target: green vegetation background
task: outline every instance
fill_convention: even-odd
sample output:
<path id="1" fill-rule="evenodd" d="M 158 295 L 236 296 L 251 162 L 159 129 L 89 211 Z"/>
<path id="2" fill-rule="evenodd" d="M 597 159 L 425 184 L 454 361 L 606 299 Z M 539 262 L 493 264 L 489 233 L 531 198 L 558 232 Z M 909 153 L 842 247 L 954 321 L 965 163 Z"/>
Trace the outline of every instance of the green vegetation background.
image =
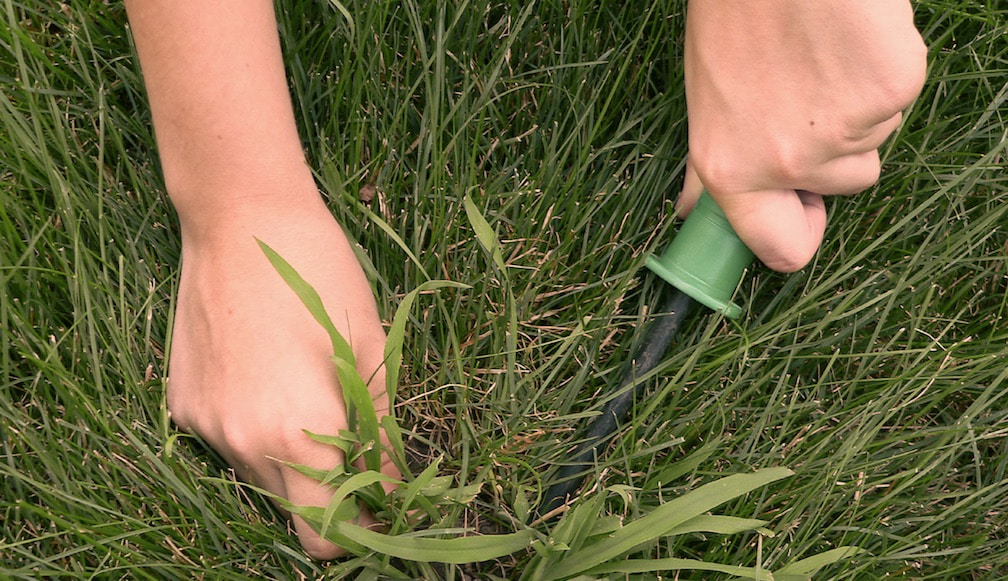
<path id="1" fill-rule="evenodd" d="M 348 2 L 349 20 L 336 3 L 300 0 L 278 5 L 299 127 L 321 188 L 360 249 L 384 314 L 389 317 L 402 297 L 431 277 L 471 285 L 420 295 L 407 329 L 398 416 L 422 462 L 442 455 L 441 474 L 482 487 L 471 505 L 450 508 L 445 521 L 487 532 L 509 530 L 509 518 L 530 505 L 617 377 L 657 287 L 642 271 L 643 259 L 663 246 L 676 227 L 671 207 L 681 176 L 687 141 L 680 69 L 684 1 Z M 636 550 L 642 558 L 681 557 L 770 569 L 844 544 L 865 552 L 828 570 L 829 578 L 995 578 L 1008 576 L 1008 320 L 1006 126 L 1008 87 L 1008 9 L 1003 2 L 920 0 L 914 8 L 930 52 L 929 81 L 896 137 L 883 148 L 884 174 L 879 186 L 860 197 L 830 201 L 831 226 L 814 264 L 791 276 L 754 268 L 738 293 L 746 311 L 737 325 L 712 316 L 695 319 L 664 363 L 599 473 L 608 513 L 630 520 L 715 477 L 773 466 L 788 466 L 796 475 L 731 502 L 720 513 L 769 521 L 764 534 L 678 536 Z M 306 558 L 269 502 L 235 484 L 225 465 L 198 440 L 175 432 L 164 408 L 165 343 L 179 259 L 177 226 L 162 187 L 139 70 L 119 3 L 0 1 L 0 571 L 2 577 L 301 577 L 359 575 L 366 561 L 315 563 Z M 516 577 L 533 556 L 519 553 L 494 562 L 435 569 L 444 578 Z M 461 201 L 469 195 L 496 233 L 506 267 L 502 272 L 478 244 Z M 700 450 L 701 460 L 685 471 L 681 461 Z"/>

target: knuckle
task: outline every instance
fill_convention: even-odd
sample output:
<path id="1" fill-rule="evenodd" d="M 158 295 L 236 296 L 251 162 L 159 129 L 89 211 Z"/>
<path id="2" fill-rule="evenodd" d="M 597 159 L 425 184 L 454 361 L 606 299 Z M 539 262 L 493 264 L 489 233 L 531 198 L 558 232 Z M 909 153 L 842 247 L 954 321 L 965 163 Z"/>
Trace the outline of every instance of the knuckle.
<path id="1" fill-rule="evenodd" d="M 301 426 L 289 421 L 281 421 L 271 432 L 268 445 L 271 450 L 271 454 L 282 460 L 303 463 L 306 459 L 306 448 L 309 438 L 305 432 L 306 426 Z"/>
<path id="2" fill-rule="evenodd" d="M 809 169 L 809 161 L 801 148 L 787 142 L 778 142 L 766 150 L 767 168 L 768 173 L 773 181 L 770 185 L 777 187 L 797 188 L 806 179 Z"/>
<path id="3" fill-rule="evenodd" d="M 892 67 L 888 74 L 881 79 L 877 88 L 880 92 L 882 99 L 893 113 L 903 110 L 910 105 L 919 94 L 923 87 L 926 80 L 927 58 L 927 47 L 919 36 L 912 41 L 907 43 L 903 57 L 897 66 Z"/>
<path id="4" fill-rule="evenodd" d="M 704 187 L 711 192 L 725 192 L 737 189 L 741 170 L 738 163 L 724 155 L 697 155 L 693 161 L 693 167 Z M 691 151 L 691 159 L 694 156 Z"/>
<path id="5" fill-rule="evenodd" d="M 251 422 L 243 421 L 228 421 L 224 420 L 220 430 L 224 443 L 224 449 L 239 461 L 248 464 L 257 463 L 263 452 L 258 435 L 255 430 L 250 427 Z"/>
<path id="6" fill-rule="evenodd" d="M 287 413 L 255 413 L 251 415 L 244 415 L 238 410 L 232 410 L 220 418 L 220 430 L 225 446 L 235 457 L 249 465 L 259 465 L 268 457 L 286 461 L 297 461 L 300 448 L 298 444 L 299 439 L 303 441 L 306 437 L 303 432 L 287 419 Z"/>

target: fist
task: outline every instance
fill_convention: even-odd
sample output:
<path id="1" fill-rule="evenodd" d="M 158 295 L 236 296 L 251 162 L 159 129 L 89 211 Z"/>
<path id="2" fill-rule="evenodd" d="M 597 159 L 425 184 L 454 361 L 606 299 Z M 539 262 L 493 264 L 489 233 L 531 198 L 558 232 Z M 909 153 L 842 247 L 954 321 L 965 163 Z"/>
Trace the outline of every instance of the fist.
<path id="1" fill-rule="evenodd" d="M 811 260 L 822 239 L 827 221 L 822 196 L 855 194 L 872 186 L 880 176 L 879 146 L 899 127 L 903 112 L 919 94 L 925 78 L 926 48 L 914 25 L 912 9 L 907 0 L 858 0 L 842 2 L 810 2 L 806 0 L 744 1 L 689 0 L 685 44 L 685 79 L 690 149 L 683 189 L 678 205 L 681 215 L 687 214 L 705 187 L 719 204 L 741 238 L 768 267 L 782 271 L 799 270 Z"/>

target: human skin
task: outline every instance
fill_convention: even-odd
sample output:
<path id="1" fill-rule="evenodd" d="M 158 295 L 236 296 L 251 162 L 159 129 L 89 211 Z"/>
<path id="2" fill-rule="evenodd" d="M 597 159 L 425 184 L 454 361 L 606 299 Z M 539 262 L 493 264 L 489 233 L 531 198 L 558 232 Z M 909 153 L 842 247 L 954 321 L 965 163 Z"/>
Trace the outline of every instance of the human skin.
<path id="1" fill-rule="evenodd" d="M 880 176 L 879 147 L 901 123 L 901 114 L 919 94 L 925 80 L 926 48 L 913 22 L 912 8 L 908 0 L 731 0 L 692 0 L 688 1 L 684 61 L 689 134 L 689 154 L 685 180 L 678 207 L 683 216 L 689 213 L 704 187 L 720 205 L 740 237 L 769 268 L 791 272 L 808 264 L 821 242 L 827 222 L 823 196 L 856 194 L 872 186 Z"/>
<path id="2" fill-rule="evenodd" d="M 179 217 L 183 257 L 171 344 L 166 398 L 173 422 L 201 436 L 234 468 L 239 477 L 299 505 L 326 506 L 333 490 L 285 465 L 286 461 L 328 471 L 345 460 L 338 449 L 311 440 L 303 431 L 334 435 L 349 426 L 328 336 L 268 262 L 255 239 L 260 239 L 284 257 L 319 293 L 335 325 L 352 346 L 362 378 L 372 378 L 369 387 L 380 417 L 388 413 L 383 356 L 385 337 L 372 292 L 345 236 L 320 197 L 302 152 L 285 77 L 273 6 L 269 0 L 128 0 L 126 6 L 145 81 L 166 188 Z M 339 556 L 341 548 L 324 540 L 297 515 L 291 519 L 303 548 L 316 559 Z M 382 471 L 393 478 L 399 475 L 385 456 Z M 364 513 L 359 522 L 368 525 L 371 517 Z"/>

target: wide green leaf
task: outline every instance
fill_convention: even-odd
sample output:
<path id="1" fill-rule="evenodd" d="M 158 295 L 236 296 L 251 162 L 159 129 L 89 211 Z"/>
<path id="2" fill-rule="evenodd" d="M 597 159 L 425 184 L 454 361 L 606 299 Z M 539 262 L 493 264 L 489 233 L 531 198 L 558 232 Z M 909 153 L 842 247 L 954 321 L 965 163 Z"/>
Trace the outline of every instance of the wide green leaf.
<path id="1" fill-rule="evenodd" d="M 322 299 L 314 288 L 278 253 L 263 241 L 256 238 L 257 242 L 269 261 L 285 282 L 296 294 L 311 314 L 322 326 L 328 334 L 332 344 L 333 354 L 349 361 L 352 365 L 356 364 L 352 349 L 349 344 L 338 331 L 325 309 Z"/>
<path id="2" fill-rule="evenodd" d="M 481 246 L 489 253 L 494 264 L 501 271 L 502 275 L 506 275 L 506 267 L 503 258 L 499 242 L 495 232 L 489 223 L 484 217 L 468 195 L 463 198 L 464 208 L 471 225 Z"/>
<path id="3" fill-rule="evenodd" d="M 667 533 L 668 536 L 699 532 L 728 535 L 754 530 L 767 525 L 766 521 L 719 515 L 698 515 L 676 527 Z"/>
<path id="4" fill-rule="evenodd" d="M 365 465 L 370 470 L 381 470 L 380 425 L 370 392 L 366 383 L 349 360 L 333 355 L 332 360 L 336 363 L 337 373 L 345 399 L 349 402 L 348 409 L 356 412 L 359 423 L 358 429 L 362 440 L 366 445 L 370 443 L 370 448 L 366 448 L 364 454 Z"/>
<path id="5" fill-rule="evenodd" d="M 809 579 L 820 570 L 825 567 L 850 558 L 865 551 L 857 547 L 849 546 L 842 546 L 789 564 L 776 571 L 775 575 L 776 581 L 804 581 Z"/>
<path id="6" fill-rule="evenodd" d="M 471 536 L 464 536 L 449 538 L 433 538 L 416 534 L 388 535 L 367 529 L 345 522 L 333 523 L 333 538 L 346 540 L 382 554 L 410 561 L 462 564 L 494 560 L 529 547 L 535 536 L 531 530 L 518 531 L 510 534 Z"/>
<path id="7" fill-rule="evenodd" d="M 588 575 L 620 574 L 624 575 L 661 572 L 668 573 L 679 571 L 706 571 L 723 573 L 742 578 L 767 581 L 780 581 L 776 576 L 765 570 L 748 567 L 711 563 L 694 559 L 674 558 L 663 558 L 659 559 L 632 559 L 612 562 L 594 568 L 588 571 Z"/>
<path id="8" fill-rule="evenodd" d="M 618 558 L 640 545 L 666 535 L 687 521 L 708 511 L 723 503 L 743 495 L 755 489 L 794 474 L 791 470 L 784 468 L 768 468 L 749 474 L 731 475 L 705 485 L 663 504 L 650 513 L 631 522 L 608 537 L 565 555 L 564 559 L 545 572 L 548 579 L 562 579 L 584 572 L 608 561 Z"/>
<path id="9" fill-rule="evenodd" d="M 352 499 L 346 500 L 353 492 L 381 482 L 396 482 L 390 478 L 379 472 L 369 471 L 352 475 L 338 486 L 322 515 L 322 520 L 319 532 L 320 536 L 325 537 L 344 502 L 357 502 Z"/>

